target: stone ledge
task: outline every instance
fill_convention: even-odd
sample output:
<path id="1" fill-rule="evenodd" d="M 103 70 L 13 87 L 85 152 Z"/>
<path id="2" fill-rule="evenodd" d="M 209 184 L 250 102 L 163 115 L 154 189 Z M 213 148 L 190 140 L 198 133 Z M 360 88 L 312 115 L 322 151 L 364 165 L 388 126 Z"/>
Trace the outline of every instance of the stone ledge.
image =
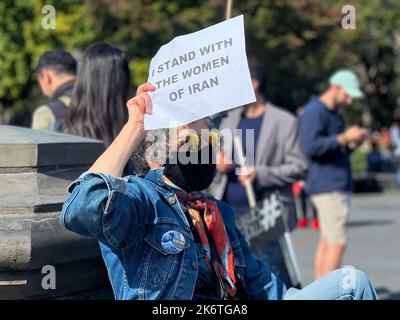
<path id="1" fill-rule="evenodd" d="M 44 132 L 25 128 L 6 126 L 0 126 L 0 168 L 7 168 L 8 172 L 11 168 L 42 167 L 46 166 L 75 165 L 89 164 L 94 162 L 104 149 L 103 143 L 98 140 L 84 138 L 65 134 Z"/>

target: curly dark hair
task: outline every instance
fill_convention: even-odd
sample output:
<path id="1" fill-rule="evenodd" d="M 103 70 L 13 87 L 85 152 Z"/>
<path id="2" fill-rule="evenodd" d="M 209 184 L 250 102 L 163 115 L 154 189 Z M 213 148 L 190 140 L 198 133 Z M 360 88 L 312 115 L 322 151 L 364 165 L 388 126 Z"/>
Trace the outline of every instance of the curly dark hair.
<path id="1" fill-rule="evenodd" d="M 147 131 L 145 137 L 143 141 L 138 147 L 136 151 L 131 155 L 131 160 L 135 168 L 135 172 L 139 175 L 145 176 L 150 168 L 147 161 L 158 163 L 165 163 L 167 157 L 169 153 L 169 137 L 170 129 L 158 129 L 156 130 L 151 130 Z"/>

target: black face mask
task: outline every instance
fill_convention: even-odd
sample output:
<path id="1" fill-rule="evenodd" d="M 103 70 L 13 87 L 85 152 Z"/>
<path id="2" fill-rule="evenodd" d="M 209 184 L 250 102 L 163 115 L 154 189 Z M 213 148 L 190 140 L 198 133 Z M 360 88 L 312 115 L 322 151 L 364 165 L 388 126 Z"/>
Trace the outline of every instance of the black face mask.
<path id="1" fill-rule="evenodd" d="M 207 150 L 201 149 L 197 151 L 191 151 L 189 156 L 189 151 L 183 152 L 176 152 L 170 155 L 169 162 L 164 167 L 164 175 L 168 178 L 175 184 L 186 192 L 199 191 L 206 189 L 210 185 L 214 178 L 216 173 L 216 168 L 215 161 L 212 161 L 214 153 L 210 145 Z M 178 159 L 186 159 L 185 164 L 181 163 Z M 202 164 L 201 157 L 203 151 L 203 159 L 206 158 Z M 190 159 L 192 160 L 197 159 L 197 161 L 187 161 Z"/>

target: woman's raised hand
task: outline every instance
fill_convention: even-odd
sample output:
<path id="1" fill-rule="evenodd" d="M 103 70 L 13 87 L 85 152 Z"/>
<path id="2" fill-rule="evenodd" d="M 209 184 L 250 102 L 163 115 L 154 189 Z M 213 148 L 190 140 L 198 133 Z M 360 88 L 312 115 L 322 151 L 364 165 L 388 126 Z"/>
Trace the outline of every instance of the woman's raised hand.
<path id="1" fill-rule="evenodd" d="M 139 86 L 137 90 L 137 95 L 131 99 L 127 101 L 128 113 L 129 117 L 128 122 L 133 123 L 137 125 L 144 126 L 144 115 L 147 114 L 149 115 L 152 114 L 151 104 L 151 100 L 148 92 L 153 92 L 157 88 L 153 84 L 149 83 L 144 83 Z"/>

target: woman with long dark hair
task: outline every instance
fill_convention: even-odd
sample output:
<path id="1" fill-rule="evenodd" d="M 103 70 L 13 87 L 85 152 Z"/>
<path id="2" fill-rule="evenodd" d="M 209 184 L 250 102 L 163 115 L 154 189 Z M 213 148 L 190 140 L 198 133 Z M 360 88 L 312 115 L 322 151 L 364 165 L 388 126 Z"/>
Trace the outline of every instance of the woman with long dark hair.
<path id="1" fill-rule="evenodd" d="M 103 43 L 94 43 L 85 50 L 79 63 L 77 76 L 72 95 L 70 110 L 63 122 L 60 129 L 61 132 L 102 140 L 106 146 L 109 146 L 126 122 L 127 118 L 126 100 L 127 100 L 130 82 L 130 75 L 128 67 L 128 62 L 125 53 L 120 49 L 114 46 Z"/>

